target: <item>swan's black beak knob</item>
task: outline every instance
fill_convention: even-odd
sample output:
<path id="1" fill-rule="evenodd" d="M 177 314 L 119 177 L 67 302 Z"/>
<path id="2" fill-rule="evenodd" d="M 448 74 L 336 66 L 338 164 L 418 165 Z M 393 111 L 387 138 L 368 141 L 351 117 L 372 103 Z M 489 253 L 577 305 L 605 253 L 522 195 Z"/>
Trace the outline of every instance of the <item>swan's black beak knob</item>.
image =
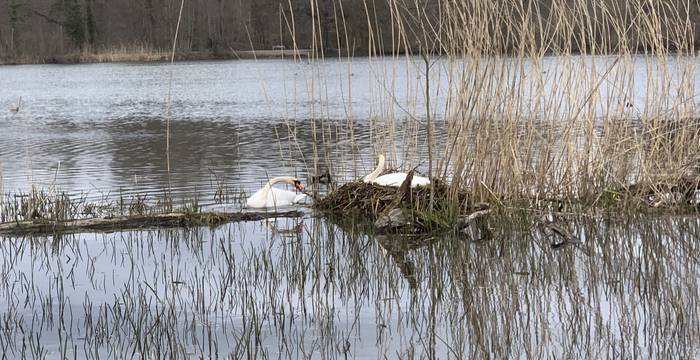
<path id="1" fill-rule="evenodd" d="M 299 180 L 294 180 L 294 186 L 297 190 L 302 191 L 304 191 L 305 187 Z"/>

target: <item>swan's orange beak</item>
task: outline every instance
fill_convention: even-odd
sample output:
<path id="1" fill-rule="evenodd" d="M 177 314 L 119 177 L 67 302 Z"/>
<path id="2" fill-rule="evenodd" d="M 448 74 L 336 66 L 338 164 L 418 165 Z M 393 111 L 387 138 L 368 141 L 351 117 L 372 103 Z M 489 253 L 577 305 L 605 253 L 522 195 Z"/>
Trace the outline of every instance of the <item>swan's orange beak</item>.
<path id="1" fill-rule="evenodd" d="M 294 180 L 294 186 L 297 190 L 302 191 L 304 191 L 305 187 L 299 180 Z"/>

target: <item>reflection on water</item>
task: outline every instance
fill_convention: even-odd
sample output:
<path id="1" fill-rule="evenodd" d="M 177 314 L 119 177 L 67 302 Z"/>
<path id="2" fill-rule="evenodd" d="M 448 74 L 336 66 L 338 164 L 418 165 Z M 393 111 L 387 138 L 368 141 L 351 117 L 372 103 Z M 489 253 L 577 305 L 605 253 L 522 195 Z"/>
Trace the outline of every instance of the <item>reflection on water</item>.
<path id="1" fill-rule="evenodd" d="M 33 183 L 45 188 L 52 185 L 72 193 L 87 193 L 94 198 L 139 192 L 160 193 L 169 188 L 180 198 L 200 192 L 208 202 L 221 182 L 234 189 L 255 190 L 269 177 L 280 175 L 306 176 L 316 162 L 321 167 L 335 167 L 340 179 L 355 178 L 367 172 L 373 165 L 371 144 L 394 140 L 407 167 L 425 166 L 426 158 L 414 150 L 426 148 L 423 136 L 416 136 L 413 130 L 402 136 L 407 118 L 424 118 L 424 75 L 421 60 L 373 59 L 336 59 L 309 63 L 284 60 L 247 61 L 222 61 L 168 64 L 115 64 L 15 66 L 0 66 L 2 86 L 0 93 L 0 173 L 4 192 L 27 191 Z M 578 108 L 587 102 L 590 83 L 589 72 L 571 70 L 592 68 L 592 58 L 544 58 L 542 65 L 506 59 L 489 59 L 484 66 L 504 66 L 504 73 L 523 95 L 517 104 L 496 104 L 486 109 L 498 112 L 498 106 L 522 106 L 521 115 L 537 117 L 544 103 L 563 104 L 556 116 L 564 116 L 568 106 Z M 661 71 L 653 59 L 641 57 L 629 59 L 631 71 L 619 64 L 610 75 L 610 79 L 629 79 L 630 88 L 618 89 L 613 82 L 601 82 L 599 105 L 624 101 L 630 116 L 637 117 L 645 111 L 651 76 Z M 469 83 L 473 74 L 459 74 L 461 67 L 447 61 L 438 61 L 431 69 L 432 108 L 438 120 L 444 117 L 449 91 L 448 71 L 455 80 L 464 75 Z M 171 69 L 173 74 L 171 172 L 167 173 L 165 149 L 165 102 Z M 669 58 L 668 76 L 673 80 L 685 71 L 695 71 L 690 89 L 700 88 L 700 71 L 690 66 L 698 60 L 691 58 Z M 370 131 L 373 121 L 396 121 L 397 128 L 388 125 L 384 133 Z M 616 64 L 615 58 L 597 57 L 596 69 Z M 16 104 L 20 96 L 24 99 L 21 111 L 16 114 L 4 110 Z M 567 79 L 578 86 L 573 93 L 561 88 L 561 82 Z M 483 88 L 484 94 L 503 88 Z M 309 119 L 324 119 L 313 126 Z M 375 150 L 386 153 L 389 147 Z M 312 159 L 316 149 L 319 159 Z"/>
<path id="2" fill-rule="evenodd" d="M 195 193 L 207 194 L 209 201 L 219 182 L 223 182 L 231 190 L 258 188 L 270 176 L 295 175 L 305 179 L 312 165 L 313 141 L 309 128 L 291 129 L 297 143 L 293 148 L 289 146 L 290 128 L 284 123 L 237 123 L 198 121 L 173 121 L 171 140 L 171 175 L 167 173 L 165 138 L 162 131 L 162 120 L 145 118 L 109 122 L 100 126 L 53 123 L 50 130 L 36 130 L 29 139 L 18 134 L 19 142 L 0 140 L 2 171 L 6 190 L 26 190 L 31 182 L 43 188 L 54 186 L 74 192 L 88 192 L 94 197 L 115 196 L 119 194 L 156 193 L 170 187 L 175 195 L 190 197 Z"/>
<path id="3" fill-rule="evenodd" d="M 700 270 L 697 255 L 700 223 L 697 219 L 632 217 L 609 222 L 584 217 L 570 220 L 567 226 L 583 242 L 553 249 L 554 241 L 526 218 L 490 219 L 492 237 L 486 241 L 470 234 L 409 241 L 367 236 L 352 226 L 339 227 L 318 218 L 288 219 L 271 222 L 226 225 L 216 230 L 199 229 L 68 236 L 43 239 L 2 239 L 2 280 L 0 284 L 0 345 L 7 356 L 88 357 L 221 357 L 231 354 L 237 357 L 369 357 L 462 358 L 473 357 L 522 358 L 637 358 L 641 357 L 692 358 L 700 355 L 698 285 Z"/>
<path id="4" fill-rule="evenodd" d="M 617 219 L 571 218 L 564 225 L 581 242 L 563 243 L 527 216 L 497 219 L 458 235 L 408 239 L 365 235 L 356 225 L 337 225 L 316 217 L 227 225 L 217 229 L 170 230 L 0 239 L 0 353 L 9 358 L 109 357 L 161 358 L 236 357 L 483 358 L 700 358 L 700 320 L 698 299 L 700 222 L 697 218 L 635 217 Z M 180 198 L 199 193 L 206 205 L 222 187 L 231 191 L 257 189 L 268 177 L 293 174 L 305 180 L 316 162 L 339 179 L 357 178 L 373 167 L 371 143 L 378 138 L 397 139 L 404 160 L 421 167 L 423 154 L 412 154 L 420 160 L 405 160 L 425 137 L 402 138 L 402 108 L 421 115 L 420 74 L 404 65 L 393 68 L 398 80 L 390 93 L 370 80 L 374 65 L 368 60 L 356 60 L 351 67 L 341 61 L 310 64 L 274 60 L 262 61 L 183 63 L 175 64 L 170 174 L 166 166 L 164 105 L 169 67 L 162 64 L 120 64 L 0 67 L 0 106 L 7 107 L 22 95 L 26 106 L 16 115 L 0 110 L 0 182 L 3 192 L 27 191 L 33 183 L 99 198 L 148 193 L 154 196 L 169 188 Z M 398 129 L 388 126 L 381 134 L 371 127 L 373 120 L 396 118 Z M 632 93 L 630 111 L 643 111 L 644 97 Z M 445 101 L 444 88 L 436 90 L 436 109 Z M 547 85 L 562 76 L 548 68 Z M 644 89 L 644 77 L 634 85 Z M 329 120 L 310 124 L 312 118 Z"/>
<path id="5" fill-rule="evenodd" d="M 31 183 L 46 187 L 52 185 L 71 192 L 88 192 L 95 197 L 112 196 L 116 193 L 161 192 L 170 187 L 175 195 L 212 194 L 212 181 L 227 181 L 232 188 L 249 190 L 260 185 L 267 176 L 305 174 L 311 164 L 312 141 L 306 119 L 321 116 L 308 111 L 310 103 L 319 101 L 308 87 L 321 76 L 307 77 L 321 71 L 329 91 L 324 92 L 334 103 L 324 102 L 323 117 L 332 113 L 339 119 L 348 103 L 341 93 L 343 80 L 336 74 L 346 66 L 313 66 L 286 61 L 263 61 L 180 63 L 172 67 L 174 76 L 171 163 L 171 175 L 167 174 L 165 147 L 165 100 L 170 67 L 164 64 L 104 64 L 69 66 L 31 66 L 1 67 L 0 120 L 3 135 L 0 139 L 0 171 L 5 192 L 27 191 Z M 3 110 L 16 102 L 20 95 L 23 99 L 23 108 L 17 115 Z M 288 139 L 291 135 L 300 142 L 299 147 L 291 150 Z M 355 95 L 354 102 L 367 101 L 367 90 L 365 96 Z M 364 82 L 358 78 L 355 89 L 362 90 Z M 356 113 L 361 115 L 361 106 L 356 106 Z M 305 124 L 297 131 L 297 121 Z"/>

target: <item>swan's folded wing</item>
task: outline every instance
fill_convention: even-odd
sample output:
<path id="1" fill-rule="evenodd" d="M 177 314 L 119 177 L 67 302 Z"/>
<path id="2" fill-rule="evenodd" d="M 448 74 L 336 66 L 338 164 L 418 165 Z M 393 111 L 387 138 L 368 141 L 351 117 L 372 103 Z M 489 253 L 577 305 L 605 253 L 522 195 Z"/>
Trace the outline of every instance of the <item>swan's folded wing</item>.
<path id="1" fill-rule="evenodd" d="M 248 198 L 246 203 L 248 208 L 264 208 L 267 200 L 263 198 L 264 193 L 264 189 L 258 189 L 253 195 Z"/>
<path id="2" fill-rule="evenodd" d="M 388 186 L 399 187 L 404 181 L 406 179 L 407 173 L 397 172 L 399 173 L 392 173 L 380 176 L 374 180 L 374 183 L 381 186 Z M 414 176 L 411 182 L 411 187 L 424 186 L 429 185 L 430 181 L 428 178 L 420 176 Z"/>
<path id="3" fill-rule="evenodd" d="M 414 176 L 412 180 L 411 185 L 413 187 L 421 186 L 425 186 L 430 185 L 430 179 L 420 176 Z"/>
<path id="4" fill-rule="evenodd" d="M 272 208 L 277 207 L 281 207 L 293 205 L 297 203 L 297 198 L 300 196 L 307 196 L 303 194 L 297 194 L 296 192 L 274 188 L 271 189 L 273 190 L 269 193 L 267 201 L 267 207 Z"/>
<path id="5" fill-rule="evenodd" d="M 307 205 L 311 203 L 311 197 L 305 194 L 297 194 L 294 200 L 294 204 Z"/>
<path id="6" fill-rule="evenodd" d="M 407 174 L 405 173 L 391 173 L 389 174 L 383 175 L 375 179 L 374 183 L 381 186 L 395 186 L 397 187 L 401 185 L 405 179 Z"/>

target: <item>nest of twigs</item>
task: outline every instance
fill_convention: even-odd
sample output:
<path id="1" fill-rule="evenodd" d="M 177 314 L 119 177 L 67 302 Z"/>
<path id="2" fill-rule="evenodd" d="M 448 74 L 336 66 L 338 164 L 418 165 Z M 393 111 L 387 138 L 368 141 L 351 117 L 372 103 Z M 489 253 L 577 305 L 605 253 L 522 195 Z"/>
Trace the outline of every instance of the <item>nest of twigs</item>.
<path id="1" fill-rule="evenodd" d="M 413 232 L 421 232 L 431 230 L 440 227 L 450 226 L 452 221 L 461 214 L 469 214 L 471 207 L 465 192 L 453 190 L 442 181 L 433 179 L 431 185 L 412 188 L 405 186 L 399 188 L 366 183 L 358 181 L 345 184 L 338 188 L 316 203 L 316 207 L 323 211 L 338 215 L 356 217 L 373 222 L 397 210 L 401 210 L 404 218 L 409 218 L 405 221 L 411 227 Z M 433 199 L 431 208 L 431 186 L 433 191 Z"/>

